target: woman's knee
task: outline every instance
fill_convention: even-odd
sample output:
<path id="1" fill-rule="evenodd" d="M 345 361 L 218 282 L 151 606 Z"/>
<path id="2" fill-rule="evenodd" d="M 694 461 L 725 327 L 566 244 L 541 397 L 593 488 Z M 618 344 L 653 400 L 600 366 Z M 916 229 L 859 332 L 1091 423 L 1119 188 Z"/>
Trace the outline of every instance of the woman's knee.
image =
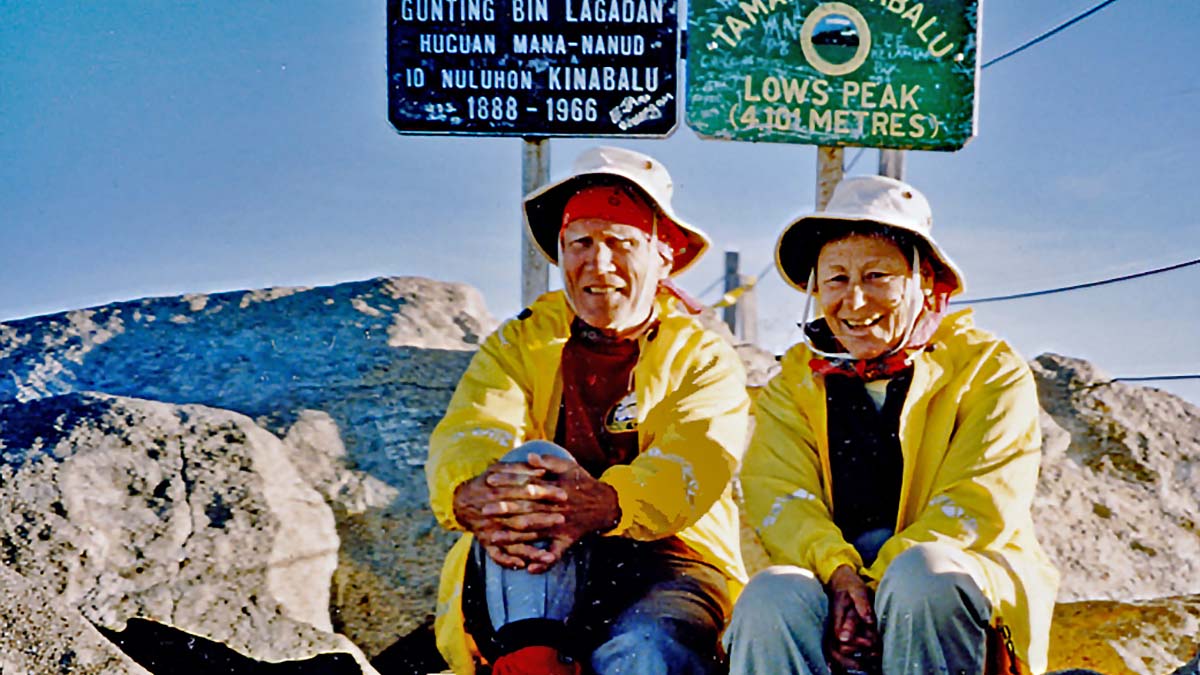
<path id="1" fill-rule="evenodd" d="M 964 560 L 965 552 L 943 544 L 927 543 L 916 545 L 897 556 L 888 567 L 880 583 L 877 595 L 877 606 L 881 612 L 908 612 L 931 611 L 937 613 L 948 613 L 969 610 L 975 613 L 990 612 L 978 583 L 971 574 L 969 561 Z"/>
<path id="2" fill-rule="evenodd" d="M 756 574 L 743 590 L 734 608 L 733 623 L 753 621 L 757 618 L 769 619 L 785 615 L 795 615 L 822 622 L 827 614 L 827 599 L 823 586 L 811 572 L 794 566 L 779 565 L 767 568 Z"/>

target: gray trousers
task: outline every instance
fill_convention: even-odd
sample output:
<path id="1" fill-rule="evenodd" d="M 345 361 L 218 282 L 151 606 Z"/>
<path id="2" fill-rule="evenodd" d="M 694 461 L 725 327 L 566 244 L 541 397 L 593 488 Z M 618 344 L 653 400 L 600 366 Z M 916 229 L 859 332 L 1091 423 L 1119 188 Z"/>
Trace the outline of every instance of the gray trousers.
<path id="1" fill-rule="evenodd" d="M 874 602 L 883 642 L 882 668 L 884 675 L 980 675 L 985 665 L 986 631 L 992 609 L 970 572 L 973 567 L 963 552 L 947 545 L 931 543 L 918 545 L 896 557 L 885 573 Z M 750 581 L 737 602 L 724 641 L 729 654 L 731 675 L 826 675 L 831 672 L 823 646 L 829 614 L 826 590 L 811 572 L 794 566 L 774 566 L 759 573 Z"/>
<path id="2" fill-rule="evenodd" d="M 484 633 L 500 634 L 518 624 L 533 625 L 537 631 L 563 630 L 579 640 L 586 653 L 577 654 L 595 675 L 715 675 L 721 671 L 718 636 L 729 610 L 725 578 L 719 570 L 697 559 L 676 539 L 647 542 L 602 537 L 578 542 L 552 567 L 540 575 L 498 565 L 477 544 L 472 552 L 485 607 L 479 613 L 468 592 L 464 594 L 464 610 L 471 633 L 484 641 L 479 645 L 487 657 L 492 638 Z M 549 455 L 574 460 L 564 448 L 545 441 L 531 441 L 508 453 L 501 462 L 522 462 L 531 454 Z M 478 625 L 477 612 L 489 619 L 491 632 Z M 577 607 L 581 598 L 588 598 L 586 609 Z"/>

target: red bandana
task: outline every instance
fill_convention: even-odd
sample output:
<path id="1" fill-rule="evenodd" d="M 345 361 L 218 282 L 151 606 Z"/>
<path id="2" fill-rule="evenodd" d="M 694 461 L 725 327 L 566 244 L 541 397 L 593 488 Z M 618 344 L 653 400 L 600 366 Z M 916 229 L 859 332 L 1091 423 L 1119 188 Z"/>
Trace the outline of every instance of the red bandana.
<path id="1" fill-rule="evenodd" d="M 563 210 L 562 229 L 575 220 L 594 218 L 632 226 L 654 236 L 657 222 L 657 238 L 669 246 L 676 256 L 687 249 L 687 241 L 682 231 L 670 220 L 656 213 L 655 209 L 630 189 L 621 185 L 607 186 L 592 186 L 581 189 L 568 199 Z"/>
<path id="2" fill-rule="evenodd" d="M 872 359 L 836 359 L 814 358 L 808 362 L 813 373 L 824 376 L 831 375 L 839 375 L 858 378 L 864 381 L 872 381 L 882 379 L 889 379 L 901 373 L 911 365 L 911 358 L 913 354 L 926 348 L 940 324 L 948 306 L 949 295 L 951 289 L 940 283 L 935 283 L 934 291 L 930 298 L 930 305 L 925 307 L 905 346 L 894 353 Z"/>

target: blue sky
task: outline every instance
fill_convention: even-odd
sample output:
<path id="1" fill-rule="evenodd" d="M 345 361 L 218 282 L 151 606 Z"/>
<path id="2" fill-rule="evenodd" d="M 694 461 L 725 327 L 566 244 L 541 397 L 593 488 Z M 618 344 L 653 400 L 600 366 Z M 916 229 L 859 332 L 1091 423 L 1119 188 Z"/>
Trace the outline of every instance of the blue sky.
<path id="1" fill-rule="evenodd" d="M 385 0 L 280 2 L 41 2 L 0 2 L 0 321 L 140 297 L 284 285 L 322 285 L 383 275 L 422 275 L 481 287 L 494 314 L 503 317 L 519 310 L 519 139 L 400 136 L 386 122 Z M 1200 74 L 1200 1 L 1123 0 L 1055 37 L 982 72 L 979 135 L 958 153 L 908 153 L 907 178 L 931 198 L 937 237 L 965 271 L 971 297 L 994 295 L 1085 282 L 1200 258 Z M 1051 351 L 1090 359 L 1110 374 L 1129 376 L 1200 372 L 1200 265 L 1110 287 L 978 307 L 978 323 L 1009 339 L 1028 357 Z M 680 280 L 696 293 L 722 273 L 722 249 L 738 248 L 748 274 L 764 268 L 783 222 L 813 205 L 815 149 L 809 146 L 701 141 L 682 124 L 669 140 L 613 141 L 660 157 L 676 176 L 676 209 L 712 235 L 717 249 Z M 1096 0 L 990 0 L 983 5 L 983 60 L 1008 50 L 1094 5 Z M 765 346 L 779 351 L 792 339 L 802 300 L 771 272 L 760 284 L 760 333 Z M 564 175 L 575 155 L 597 139 L 552 140 L 552 176 Z M 1200 402 L 1200 383 L 1157 384 Z M 878 153 L 866 151 L 851 173 L 874 172 Z"/>

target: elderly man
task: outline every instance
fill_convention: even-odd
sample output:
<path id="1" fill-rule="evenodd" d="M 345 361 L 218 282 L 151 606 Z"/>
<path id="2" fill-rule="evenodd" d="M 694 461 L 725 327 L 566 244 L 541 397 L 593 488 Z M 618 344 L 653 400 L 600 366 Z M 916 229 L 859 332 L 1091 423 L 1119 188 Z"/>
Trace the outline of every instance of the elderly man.
<path id="1" fill-rule="evenodd" d="M 602 147 L 581 154 L 571 176 L 525 197 L 526 224 L 537 246 L 561 271 L 564 290 L 546 294 L 488 338 L 463 376 L 445 416 L 432 435 L 427 475 L 434 512 L 444 527 L 467 532 L 446 558 L 439 595 L 437 629 L 438 647 L 456 673 L 471 673 L 479 662 L 489 664 L 494 675 L 522 673 L 710 673 L 721 666 L 719 636 L 745 575 L 738 544 L 738 516 L 729 485 L 742 452 L 748 409 L 743 370 L 732 348 L 677 306 L 683 296 L 669 279 L 695 262 L 708 246 L 706 235 L 679 219 L 671 208 L 671 179 L 659 161 L 631 151 Z"/>

